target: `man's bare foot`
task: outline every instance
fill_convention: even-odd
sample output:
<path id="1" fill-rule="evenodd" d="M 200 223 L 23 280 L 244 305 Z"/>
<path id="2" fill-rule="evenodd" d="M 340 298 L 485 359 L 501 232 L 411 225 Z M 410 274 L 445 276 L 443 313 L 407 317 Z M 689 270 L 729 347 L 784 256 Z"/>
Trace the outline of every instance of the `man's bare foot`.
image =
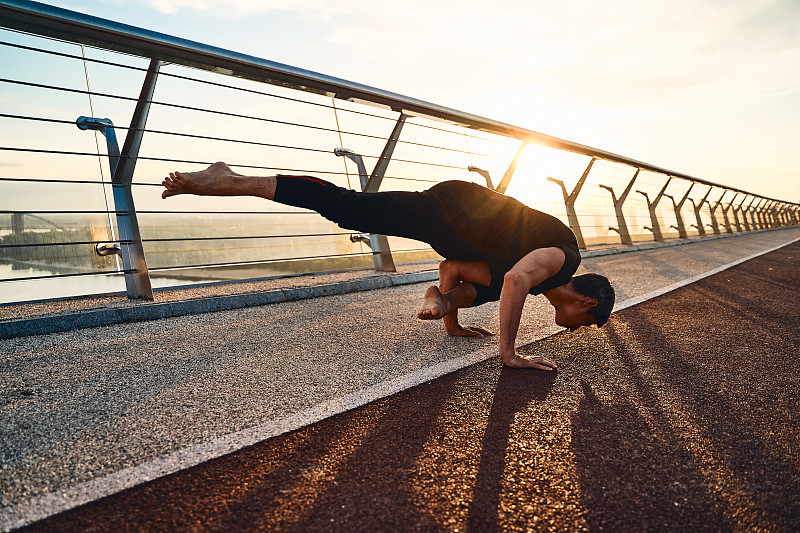
<path id="1" fill-rule="evenodd" d="M 227 196 L 248 195 L 259 196 L 271 199 L 274 195 L 275 183 L 275 177 L 246 177 L 232 171 L 228 165 L 222 162 L 216 162 L 203 171 L 186 173 L 178 172 L 170 173 L 161 184 L 166 188 L 162 193 L 162 199 L 181 194 L 190 194 L 206 196 Z"/>
<path id="2" fill-rule="evenodd" d="M 431 320 L 440 319 L 453 310 L 451 305 L 446 297 L 442 295 L 437 286 L 431 286 L 425 291 L 424 300 L 421 309 L 418 314 L 418 318 L 424 320 Z"/>
<path id="3" fill-rule="evenodd" d="M 516 352 L 511 355 L 499 356 L 503 364 L 512 368 L 529 368 L 548 371 L 557 370 L 557 365 L 550 360 L 542 356 L 525 357 L 518 355 Z"/>

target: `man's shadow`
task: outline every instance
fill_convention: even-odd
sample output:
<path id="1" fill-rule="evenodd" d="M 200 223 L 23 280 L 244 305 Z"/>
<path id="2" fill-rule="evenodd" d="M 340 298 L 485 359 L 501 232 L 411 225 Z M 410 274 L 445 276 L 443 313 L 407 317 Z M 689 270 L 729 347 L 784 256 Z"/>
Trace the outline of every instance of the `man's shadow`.
<path id="1" fill-rule="evenodd" d="M 467 531 L 492 531 L 498 529 L 498 513 L 505 461 L 511 429 L 516 414 L 527 407 L 532 401 L 540 402 L 545 400 L 550 392 L 558 372 L 527 369 L 514 369 L 503 367 L 498 380 L 481 447 L 481 456 L 476 477 L 467 523 Z"/>

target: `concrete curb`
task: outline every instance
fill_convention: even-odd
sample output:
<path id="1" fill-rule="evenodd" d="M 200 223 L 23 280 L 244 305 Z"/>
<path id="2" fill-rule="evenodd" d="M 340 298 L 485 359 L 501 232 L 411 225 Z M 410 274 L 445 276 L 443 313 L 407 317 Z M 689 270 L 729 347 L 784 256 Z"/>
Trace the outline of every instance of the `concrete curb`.
<path id="1" fill-rule="evenodd" d="M 144 321 L 227 310 L 357 292 L 410 284 L 434 281 L 438 279 L 438 271 L 372 277 L 363 279 L 330 284 L 223 296 L 218 296 L 170 302 L 140 304 L 135 306 L 81 311 L 9 321 L 0 324 L 0 339 L 4 339 L 61 332 L 124 323 Z"/>

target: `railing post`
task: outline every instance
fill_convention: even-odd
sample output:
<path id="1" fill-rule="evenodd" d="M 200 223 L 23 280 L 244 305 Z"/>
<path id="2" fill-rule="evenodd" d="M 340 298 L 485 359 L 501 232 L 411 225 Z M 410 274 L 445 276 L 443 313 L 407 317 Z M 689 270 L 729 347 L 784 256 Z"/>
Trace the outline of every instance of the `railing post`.
<path id="1" fill-rule="evenodd" d="M 780 214 L 782 228 L 790 225 L 789 216 L 789 207 L 786 203 L 781 203 Z"/>
<path id="2" fill-rule="evenodd" d="M 656 211 L 657 206 L 663 196 L 672 178 L 671 176 L 651 203 L 646 192 L 637 189 L 638 193 L 643 195 L 648 206 L 648 209 L 651 221 L 651 227 L 646 227 L 643 229 L 649 229 L 653 234 L 655 241 L 659 242 L 663 241 L 663 236 L 660 229 L 660 223 L 659 223 Z"/>
<path id="3" fill-rule="evenodd" d="M 150 300 L 154 299 L 141 238 L 131 187 L 132 179 L 159 70 L 161 65 L 160 61 L 153 59 L 150 64 L 131 121 L 121 154 L 120 154 L 113 123 L 109 120 L 81 117 L 75 122 L 81 130 L 90 129 L 100 131 L 106 139 L 110 170 L 112 175 L 112 187 L 120 244 L 120 252 L 125 273 L 126 291 L 129 298 Z"/>
<path id="4" fill-rule="evenodd" d="M 776 213 L 776 209 L 777 201 L 773 200 L 769 205 L 768 210 L 769 223 L 771 228 L 775 228 L 778 227 L 778 223 Z"/>
<path id="5" fill-rule="evenodd" d="M 749 232 L 752 231 L 751 221 L 749 215 L 751 207 L 756 198 L 752 196 L 746 207 L 743 201 L 741 210 L 742 218 L 742 222 L 745 228 L 745 231 Z"/>
<path id="6" fill-rule="evenodd" d="M 566 208 L 570 228 L 575 235 L 580 249 L 587 249 L 581 231 L 579 221 L 574 205 L 578 195 L 585 181 L 588 176 L 595 161 L 595 157 L 592 157 L 581 177 L 574 187 L 572 192 L 568 193 L 563 181 L 548 176 L 547 180 L 557 184 L 561 187 Z"/>
<path id="7" fill-rule="evenodd" d="M 680 201 L 676 203 L 674 197 L 670 195 L 665 195 L 672 200 L 676 219 L 676 224 L 675 228 L 678 230 L 680 239 L 687 239 L 688 235 L 686 230 L 681 211 L 685 202 L 687 199 L 695 183 L 691 182 L 689 188 Z"/>
<path id="8" fill-rule="evenodd" d="M 691 225 L 697 228 L 700 236 L 705 238 L 706 234 L 705 229 L 700 212 L 704 203 L 706 202 L 708 196 L 712 189 L 710 188 L 702 199 L 697 203 L 695 203 L 694 199 L 690 199 L 692 202 L 695 214 L 696 220 L 696 225 Z"/>
<path id="9" fill-rule="evenodd" d="M 755 202 L 758 198 L 754 196 L 751 201 L 748 205 L 745 211 L 745 217 L 746 223 L 749 231 L 754 231 L 758 229 L 755 224 L 754 213 L 755 206 Z"/>
<path id="10" fill-rule="evenodd" d="M 790 214 L 790 206 L 784 203 L 783 202 L 781 212 L 782 222 L 783 226 L 787 226 L 791 225 Z"/>
<path id="11" fill-rule="evenodd" d="M 725 227 L 728 234 L 732 234 L 733 232 L 732 226 L 728 217 L 728 212 L 733 205 L 733 201 L 737 198 L 739 193 L 737 191 L 734 195 L 726 207 L 723 207 L 722 212 L 724 220 Z M 721 203 L 722 198 L 721 196 L 720 201 Z"/>
<path id="12" fill-rule="evenodd" d="M 755 229 L 764 229 L 764 224 L 761 211 L 761 208 L 766 200 L 762 197 L 759 202 L 755 205 L 751 213 L 753 220 L 753 224 Z"/>
<path id="13" fill-rule="evenodd" d="M 747 198 L 747 194 L 745 194 L 740 204 L 732 209 L 732 211 L 734 218 L 734 223 L 738 232 L 741 233 L 743 230 L 742 225 L 740 222 L 739 217 L 737 213 L 741 213 L 743 205 Z"/>
<path id="14" fill-rule="evenodd" d="M 617 220 L 618 226 L 617 228 L 609 227 L 609 230 L 615 231 L 620 235 L 622 244 L 632 245 L 632 241 L 624 216 L 622 207 L 627 197 L 631 190 L 634 183 L 638 176 L 640 169 L 637 169 L 634 175 L 624 190 L 621 196 L 617 199 L 613 190 L 611 187 L 601 184 L 600 187 L 605 189 L 610 192 Z"/>
<path id="15" fill-rule="evenodd" d="M 407 116 L 401 112 L 399 117 L 370 176 L 367 176 L 362 156 L 344 148 L 334 150 L 335 155 L 347 157 L 356 163 L 359 172 L 359 176 L 362 192 L 367 193 L 373 193 L 378 191 L 383 179 L 398 141 Z M 350 237 L 353 242 L 362 241 L 372 249 L 374 266 L 377 271 L 390 272 L 395 272 L 396 270 L 388 240 L 387 235 L 370 234 L 368 238 L 361 235 L 354 235 Z"/>
<path id="16" fill-rule="evenodd" d="M 527 146 L 527 142 L 523 141 L 500 182 L 495 190 L 497 192 L 501 194 L 505 194 L 511 179 L 522 156 Z"/>
<path id="17" fill-rule="evenodd" d="M 711 226 L 713 231 L 715 235 L 720 235 L 721 233 L 718 222 L 716 219 L 715 211 L 720 204 L 721 199 L 722 199 L 727 191 L 724 189 L 722 195 L 718 201 L 712 206 L 711 202 L 706 201 L 709 207 L 711 218 Z"/>

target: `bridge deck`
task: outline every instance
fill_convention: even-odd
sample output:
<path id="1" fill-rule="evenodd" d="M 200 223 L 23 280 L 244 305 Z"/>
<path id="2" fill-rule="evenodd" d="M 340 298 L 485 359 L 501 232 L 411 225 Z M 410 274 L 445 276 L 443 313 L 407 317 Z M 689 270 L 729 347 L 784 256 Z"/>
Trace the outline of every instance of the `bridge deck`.
<path id="1" fill-rule="evenodd" d="M 0 449 L 4 528 L 39 518 L 199 463 L 195 468 L 38 524 L 41 529 L 75 526 L 82 520 L 106 521 L 118 528 L 235 527 L 244 523 L 301 530 L 348 523 L 364 530 L 403 524 L 444 529 L 551 522 L 553 528 L 609 526 L 620 520 L 633 528 L 675 524 L 684 511 L 704 509 L 703 517 L 773 529 L 796 529 L 799 519 L 798 484 L 798 354 L 800 323 L 796 304 L 799 244 L 794 244 L 664 296 L 616 313 L 608 328 L 552 336 L 551 311 L 543 298 L 529 298 L 519 340 L 528 350 L 547 353 L 561 365 L 559 373 L 502 370 L 494 358 L 430 382 L 431 379 L 494 355 L 497 341 L 444 338 L 440 324 L 413 319 L 424 286 L 419 284 L 258 307 L 8 340 L 2 343 L 3 434 Z M 608 275 L 615 283 L 621 303 L 633 304 L 737 260 L 796 240 L 798 230 L 784 230 L 663 249 L 586 259 L 583 267 Z M 465 320 L 497 329 L 497 305 L 489 304 L 465 313 Z M 327 417 L 422 383 L 426 384 L 332 418 Z M 659 500 L 658 513 L 622 511 L 624 505 L 644 509 Z M 205 461 L 256 443 L 262 444 L 209 463 Z M 326 418 L 324 422 L 293 433 L 286 432 Z"/>

